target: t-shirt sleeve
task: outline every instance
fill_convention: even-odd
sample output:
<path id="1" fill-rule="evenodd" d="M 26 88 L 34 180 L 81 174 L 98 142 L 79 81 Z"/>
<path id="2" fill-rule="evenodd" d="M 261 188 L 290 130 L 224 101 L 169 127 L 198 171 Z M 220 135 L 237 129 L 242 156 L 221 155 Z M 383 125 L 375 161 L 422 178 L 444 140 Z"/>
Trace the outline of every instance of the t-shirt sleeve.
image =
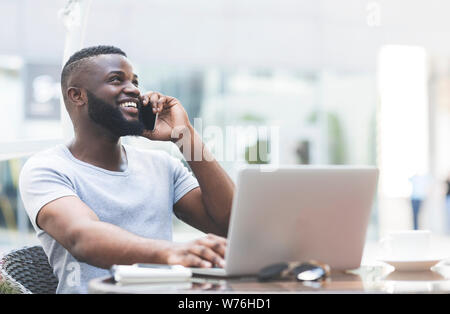
<path id="1" fill-rule="evenodd" d="M 174 188 L 174 200 L 173 204 L 177 203 L 180 199 L 190 191 L 199 186 L 197 179 L 192 175 L 184 164 L 179 160 L 171 156 L 173 168 Z"/>
<path id="2" fill-rule="evenodd" d="M 68 177 L 50 166 L 34 162 L 29 162 L 24 165 L 20 174 L 19 181 L 19 188 L 22 200 L 26 211 L 33 225 L 36 230 L 41 230 L 37 224 L 36 219 L 38 214 L 42 207 L 52 201 L 65 196 L 77 195 Z"/>

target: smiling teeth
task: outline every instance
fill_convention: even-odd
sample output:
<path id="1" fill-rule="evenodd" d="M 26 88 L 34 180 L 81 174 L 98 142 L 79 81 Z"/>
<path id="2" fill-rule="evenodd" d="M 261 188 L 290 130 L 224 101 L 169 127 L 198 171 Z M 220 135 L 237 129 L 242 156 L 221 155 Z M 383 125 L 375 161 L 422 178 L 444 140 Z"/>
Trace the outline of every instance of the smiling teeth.
<path id="1" fill-rule="evenodd" d="M 137 108 L 137 107 L 136 103 L 132 102 L 127 102 L 119 105 L 121 106 L 119 107 L 130 107 Z"/>

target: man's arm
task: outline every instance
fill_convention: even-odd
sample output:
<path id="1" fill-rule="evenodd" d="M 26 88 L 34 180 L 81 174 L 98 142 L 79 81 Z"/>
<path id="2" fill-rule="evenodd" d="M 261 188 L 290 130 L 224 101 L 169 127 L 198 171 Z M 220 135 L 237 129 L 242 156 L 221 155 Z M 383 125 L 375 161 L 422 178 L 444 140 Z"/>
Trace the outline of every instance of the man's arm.
<path id="1" fill-rule="evenodd" d="M 204 146 L 202 140 L 191 125 L 187 114 L 180 102 L 174 97 L 163 95 L 157 92 L 148 92 L 142 96 L 142 106 L 152 106 L 154 112 L 159 114 L 154 131 L 145 130 L 142 135 L 152 140 L 171 141 L 177 144 L 198 180 L 200 187 L 189 192 L 174 205 L 174 212 L 179 218 L 204 232 L 210 232 L 225 236 L 227 235 L 234 189 L 234 184 L 212 155 Z"/>
<path id="2" fill-rule="evenodd" d="M 179 264 L 187 266 L 204 267 L 209 267 L 214 264 L 223 265 L 223 259 L 226 243 L 224 239 L 211 235 L 189 243 L 178 244 L 167 241 L 143 238 L 114 225 L 100 221 L 94 212 L 76 196 L 66 196 L 50 202 L 41 209 L 37 217 L 37 224 L 64 247 L 78 260 L 102 268 L 108 268 L 114 264 L 153 263 L 170 264 Z"/>
<path id="3" fill-rule="evenodd" d="M 190 125 L 184 135 L 190 135 L 190 141 L 185 141 L 181 140 L 183 144 L 180 149 L 195 175 L 200 185 L 200 189 L 195 189 L 188 193 L 174 205 L 174 212 L 179 218 L 202 231 L 216 234 L 226 237 L 227 235 L 233 196 L 234 192 L 234 184 L 231 179 L 204 145 L 200 137 Z M 186 149 L 185 145 L 190 145 L 189 149 Z"/>

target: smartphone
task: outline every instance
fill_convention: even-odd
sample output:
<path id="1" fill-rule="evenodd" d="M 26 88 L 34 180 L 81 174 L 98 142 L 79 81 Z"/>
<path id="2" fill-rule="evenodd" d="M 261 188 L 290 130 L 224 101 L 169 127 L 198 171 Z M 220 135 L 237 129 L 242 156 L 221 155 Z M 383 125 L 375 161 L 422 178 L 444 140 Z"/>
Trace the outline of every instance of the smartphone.
<path id="1" fill-rule="evenodd" d="M 139 120 L 145 125 L 145 129 L 153 131 L 155 128 L 157 118 L 158 114 L 153 113 L 153 112 L 151 104 L 146 105 L 148 106 L 143 106 L 141 102 L 139 112 Z"/>

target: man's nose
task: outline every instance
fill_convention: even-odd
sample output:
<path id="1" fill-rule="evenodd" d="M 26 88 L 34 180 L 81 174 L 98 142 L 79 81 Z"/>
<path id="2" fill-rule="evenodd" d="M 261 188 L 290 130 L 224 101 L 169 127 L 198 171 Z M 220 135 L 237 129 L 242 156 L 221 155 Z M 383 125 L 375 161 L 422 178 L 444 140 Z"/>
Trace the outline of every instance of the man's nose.
<path id="1" fill-rule="evenodd" d="M 124 93 L 129 94 L 135 95 L 137 97 L 141 96 L 140 95 L 140 91 L 138 87 L 134 84 L 131 82 L 130 82 L 124 87 L 123 91 Z"/>

